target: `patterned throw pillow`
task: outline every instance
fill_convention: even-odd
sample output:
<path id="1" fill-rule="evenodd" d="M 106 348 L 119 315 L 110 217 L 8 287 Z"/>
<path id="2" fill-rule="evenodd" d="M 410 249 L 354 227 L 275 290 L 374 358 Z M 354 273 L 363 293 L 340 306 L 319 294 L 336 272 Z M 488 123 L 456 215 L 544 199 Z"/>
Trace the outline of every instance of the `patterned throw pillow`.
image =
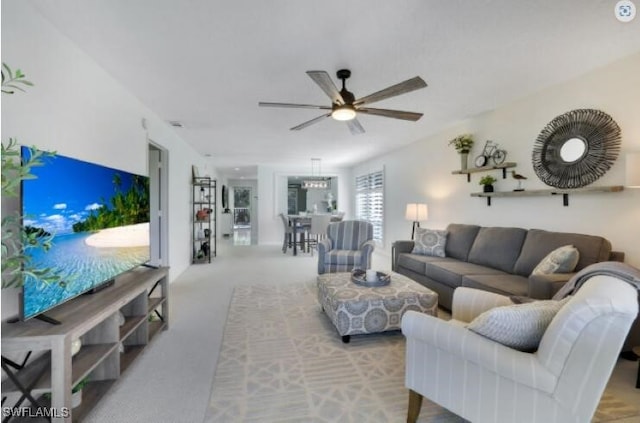
<path id="1" fill-rule="evenodd" d="M 567 245 L 558 248 L 551 252 L 536 266 L 532 272 L 532 274 L 542 274 L 565 273 L 573 272 L 579 260 L 579 251 L 572 245 Z"/>
<path id="2" fill-rule="evenodd" d="M 448 232 L 444 230 L 434 230 L 423 228 L 416 228 L 414 247 L 411 253 L 430 256 L 445 257 L 445 250 L 446 240 Z"/>
<path id="3" fill-rule="evenodd" d="M 522 351 L 533 351 L 537 348 L 546 329 L 561 307 L 572 297 L 568 297 L 559 301 L 553 300 L 544 300 L 506 306 L 496 307 L 481 314 L 468 324 L 467 328 L 472 331 L 501 344 Z"/>

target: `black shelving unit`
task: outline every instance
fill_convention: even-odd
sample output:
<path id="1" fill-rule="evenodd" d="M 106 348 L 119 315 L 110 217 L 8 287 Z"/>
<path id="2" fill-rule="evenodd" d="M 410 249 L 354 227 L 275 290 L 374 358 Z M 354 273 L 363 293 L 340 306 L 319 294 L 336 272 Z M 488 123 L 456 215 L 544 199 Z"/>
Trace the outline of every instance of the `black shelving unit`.
<path id="1" fill-rule="evenodd" d="M 216 181 L 208 177 L 194 177 L 192 185 L 192 241 L 192 263 L 211 263 L 211 259 L 216 256 L 217 247 L 216 218 Z"/>

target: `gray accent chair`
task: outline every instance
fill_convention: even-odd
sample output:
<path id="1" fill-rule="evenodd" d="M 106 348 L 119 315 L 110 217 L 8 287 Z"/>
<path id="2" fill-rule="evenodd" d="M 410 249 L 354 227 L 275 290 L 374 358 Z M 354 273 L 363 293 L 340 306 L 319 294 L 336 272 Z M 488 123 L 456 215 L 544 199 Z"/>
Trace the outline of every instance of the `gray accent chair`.
<path id="1" fill-rule="evenodd" d="M 373 239 L 373 225 L 367 221 L 350 220 L 331 223 L 327 228 L 327 237 L 318 242 L 318 274 L 341 272 L 348 272 L 355 268 L 366 270 L 371 267 L 371 257 L 375 247 Z"/>

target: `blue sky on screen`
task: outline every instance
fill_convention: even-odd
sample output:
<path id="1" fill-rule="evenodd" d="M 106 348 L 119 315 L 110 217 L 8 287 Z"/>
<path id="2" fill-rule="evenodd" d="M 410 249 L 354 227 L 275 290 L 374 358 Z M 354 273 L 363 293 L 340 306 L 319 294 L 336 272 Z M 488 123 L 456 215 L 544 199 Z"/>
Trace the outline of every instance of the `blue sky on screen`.
<path id="1" fill-rule="evenodd" d="M 23 181 L 22 197 L 24 224 L 29 226 L 40 227 L 54 234 L 60 235 L 74 232 L 71 227 L 74 223 L 84 220 L 94 210 L 106 203 L 111 209 L 111 196 L 116 193 L 116 187 L 113 182 L 114 176 L 118 174 L 122 182 L 119 188 L 121 192 L 126 192 L 132 183 L 133 175 L 127 172 L 59 155 L 52 158 L 44 158 L 44 166 L 34 167 L 31 172 L 38 178 Z M 22 151 L 23 156 L 28 153 L 28 149 L 23 146 Z"/>

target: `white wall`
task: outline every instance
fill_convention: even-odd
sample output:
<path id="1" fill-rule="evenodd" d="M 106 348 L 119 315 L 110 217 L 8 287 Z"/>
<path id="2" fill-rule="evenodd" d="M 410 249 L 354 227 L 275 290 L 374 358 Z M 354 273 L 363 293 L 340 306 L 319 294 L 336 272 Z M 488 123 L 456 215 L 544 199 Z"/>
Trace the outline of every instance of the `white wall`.
<path id="1" fill-rule="evenodd" d="M 213 169 L 212 165 L 188 145 L 162 120 L 137 100 L 89 57 L 46 21 L 26 1 L 2 1 L 2 60 L 14 69 L 20 68 L 35 85 L 26 92 L 2 97 L 2 140 L 15 136 L 21 143 L 48 150 L 55 150 L 60 154 L 140 174 L 148 174 L 148 139 L 168 150 L 169 192 L 169 249 L 170 281 L 190 266 L 191 258 L 190 220 L 191 210 L 191 165 L 195 164 L 201 169 Z M 17 293 L 2 289 L 3 318 L 17 312 Z M 147 123 L 147 131 L 142 126 L 143 117 Z"/>
<path id="2" fill-rule="evenodd" d="M 561 197 L 493 198 L 491 207 L 487 207 L 485 199 L 470 197 L 469 193 L 481 191 L 478 181 L 483 174 L 473 174 L 471 183 L 467 183 L 465 175 L 451 175 L 452 171 L 460 168 L 460 160 L 454 149 L 447 145 L 448 140 L 459 134 L 467 132 L 474 134 L 476 144 L 470 156 L 470 166 L 487 139 L 495 140 L 508 151 L 507 161 L 518 162 L 516 170 L 529 178 L 523 186 L 527 189 L 549 188 L 537 178 L 531 163 L 532 149 L 535 139 L 548 122 L 558 115 L 576 108 L 592 108 L 601 110 L 612 116 L 622 129 L 622 151 L 614 166 L 593 185 L 624 185 L 624 154 L 628 151 L 640 151 L 640 53 L 576 79 L 543 91 L 502 108 L 477 116 L 443 132 L 420 140 L 406 147 L 354 167 L 354 176 L 385 166 L 385 237 L 384 250 L 388 255 L 392 241 L 410 238 L 411 223 L 404 220 L 404 209 L 407 202 L 426 202 L 429 207 L 429 219 L 422 227 L 443 228 L 452 222 L 499 226 L 512 226 L 601 235 L 611 240 L 614 250 L 626 252 L 626 262 L 640 267 L 640 189 L 626 189 L 622 192 L 569 196 L 570 207 L 563 207 Z M 513 190 L 518 183 L 509 177 L 503 180 L 499 171 L 493 171 L 498 180 L 496 190 Z"/>

